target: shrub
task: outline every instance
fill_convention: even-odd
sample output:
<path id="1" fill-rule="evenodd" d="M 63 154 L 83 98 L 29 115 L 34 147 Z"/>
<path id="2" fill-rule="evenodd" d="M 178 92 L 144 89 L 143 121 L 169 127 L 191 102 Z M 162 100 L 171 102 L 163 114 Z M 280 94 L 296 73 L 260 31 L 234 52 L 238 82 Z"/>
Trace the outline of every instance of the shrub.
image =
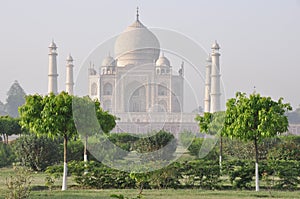
<path id="1" fill-rule="evenodd" d="M 196 134 L 189 131 L 183 131 L 183 132 L 179 134 L 179 140 L 182 145 L 182 146 L 186 148 L 190 146 L 190 145 L 196 137 Z"/>
<path id="2" fill-rule="evenodd" d="M 131 135 L 128 133 L 111 133 L 108 138 L 109 138 L 110 141 L 122 149 L 127 151 L 131 151 L 134 143 L 135 142 L 139 139 L 138 137 Z"/>
<path id="3" fill-rule="evenodd" d="M 8 189 L 6 196 L 6 199 L 24 199 L 29 198 L 32 180 L 31 171 L 24 167 L 16 167 L 15 170 L 14 175 L 12 175 L 8 178 L 6 180 L 6 185 Z"/>
<path id="4" fill-rule="evenodd" d="M 233 188 L 244 189 L 249 189 L 251 186 L 251 182 L 254 175 L 255 168 L 254 167 L 254 163 L 253 161 L 245 160 L 232 160 L 230 161 L 226 161 L 224 164 L 224 170 L 227 175 L 229 175 L 229 178 L 233 186 Z"/>
<path id="5" fill-rule="evenodd" d="M 134 143 L 134 148 L 137 152 L 142 153 L 155 152 L 151 158 L 151 160 L 169 160 L 173 158 L 173 155 L 176 150 L 177 146 L 177 141 L 174 136 L 173 134 L 163 131 L 159 131 L 159 132 L 151 136 L 143 138 L 141 138 Z"/>
<path id="6" fill-rule="evenodd" d="M 181 173 L 180 172 L 181 168 L 181 164 L 179 163 L 173 163 L 169 165 L 168 166 L 158 170 L 150 172 L 150 178 L 149 183 L 151 187 L 152 188 L 156 188 L 160 189 L 162 188 L 164 189 L 169 188 L 173 188 L 175 189 L 180 187 L 181 186 L 180 181 L 182 178 L 183 177 Z"/>
<path id="7" fill-rule="evenodd" d="M 191 155 L 196 156 L 197 158 L 199 157 L 199 153 L 201 149 L 202 145 L 204 141 L 204 138 L 195 138 L 192 142 L 188 148 L 189 151 Z M 217 148 L 215 147 L 210 151 L 208 153 L 203 159 L 208 160 L 214 160 L 218 159 L 219 155 L 218 156 Z M 209 139 L 208 141 L 210 141 Z"/>
<path id="8" fill-rule="evenodd" d="M 300 142 L 298 137 L 294 136 L 286 136 L 281 138 L 281 142 L 277 144 L 277 146 L 273 148 L 273 149 L 269 151 L 268 156 L 267 155 L 268 160 L 296 160 L 300 161 Z"/>
<path id="9" fill-rule="evenodd" d="M 220 176 L 221 176 L 219 164 L 217 161 L 210 161 L 204 160 L 200 159 L 202 160 L 196 160 L 187 162 L 182 165 L 182 175 L 185 177 L 186 181 L 184 181 L 186 187 L 197 187 L 205 189 L 216 189 L 220 187 Z"/>
<path id="10" fill-rule="evenodd" d="M 91 162 L 90 164 L 89 162 L 87 169 L 89 172 L 85 174 L 81 173 L 79 176 L 78 173 L 75 177 L 75 181 L 79 184 L 85 187 L 88 187 L 102 189 L 117 188 L 121 189 L 128 188 L 134 188 L 135 186 L 135 181 L 130 178 L 129 173 L 128 173 L 114 169 L 108 167 L 99 163 Z"/>
<path id="11" fill-rule="evenodd" d="M 0 143 L 0 168 L 2 167 L 9 166 L 14 162 L 15 158 L 15 156 L 13 152 L 11 144 L 5 144 L 1 142 Z"/>
<path id="12" fill-rule="evenodd" d="M 98 162 L 91 161 L 87 162 L 70 161 L 68 165 L 68 173 L 74 176 L 75 181 L 81 186 L 87 188 L 107 189 L 114 188 L 124 189 L 125 188 L 135 188 L 135 181 L 130 178 L 129 173 L 110 168 Z M 56 166 L 51 166 L 47 168 L 46 173 L 53 179 L 58 177 L 62 175 L 63 167 L 61 164 Z M 86 169 L 89 172 L 85 172 Z"/>
<path id="13" fill-rule="evenodd" d="M 16 160 L 20 162 L 22 166 L 27 166 L 36 171 L 41 171 L 45 170 L 47 166 L 52 165 L 59 162 L 59 158 L 58 158 L 60 154 L 58 150 L 59 148 L 59 142 L 60 141 L 51 139 L 45 136 L 36 137 L 38 136 L 31 134 L 30 135 L 26 135 L 19 137 L 16 141 L 14 145 L 14 149 L 16 156 Z"/>
<path id="14" fill-rule="evenodd" d="M 282 189 L 295 190 L 300 183 L 299 176 L 300 178 L 300 165 L 299 161 L 292 161 L 279 160 L 275 161 L 270 161 L 268 166 L 274 170 L 274 175 L 280 179 L 276 181 L 276 183 L 275 188 Z"/>

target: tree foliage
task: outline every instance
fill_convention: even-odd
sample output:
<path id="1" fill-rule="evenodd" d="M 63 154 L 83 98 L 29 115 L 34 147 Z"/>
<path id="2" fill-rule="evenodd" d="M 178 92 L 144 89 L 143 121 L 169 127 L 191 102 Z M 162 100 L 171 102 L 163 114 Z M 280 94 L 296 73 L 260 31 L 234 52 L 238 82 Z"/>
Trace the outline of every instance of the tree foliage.
<path id="1" fill-rule="evenodd" d="M 229 99 L 226 104 L 227 108 L 225 117 L 225 121 L 222 133 L 226 136 L 233 138 L 237 138 L 246 141 L 253 141 L 255 149 L 256 177 L 256 191 L 260 190 L 259 189 L 258 180 L 258 143 L 262 141 L 263 139 L 273 137 L 288 130 L 288 119 L 286 115 L 287 111 L 291 110 L 291 106 L 287 103 L 283 103 L 283 99 L 281 97 L 278 101 L 274 101 L 269 97 L 261 97 L 260 94 L 251 94 L 248 98 L 244 92 L 243 94 L 239 92 L 236 94 L 236 98 Z"/>
<path id="2" fill-rule="evenodd" d="M 199 150 L 200 152 L 202 145 L 203 147 L 203 143 L 205 139 L 210 139 L 208 138 L 194 138 L 194 139 L 190 145 L 189 145 L 188 149 L 189 153 L 197 158 L 199 158 Z M 200 159 L 210 160 L 214 160 L 218 158 L 218 154 L 216 150 L 216 147 L 215 147 L 203 158 Z"/>
<path id="3" fill-rule="evenodd" d="M 20 122 L 23 127 L 38 135 L 46 135 L 54 139 L 59 137 L 63 137 L 64 141 L 64 174 L 62 190 L 66 189 L 67 163 L 67 146 L 68 140 L 76 136 L 77 134 L 76 128 L 73 119 L 72 105 L 72 101 L 73 97 L 69 95 L 65 92 L 63 92 L 58 95 L 51 94 L 47 96 L 43 97 L 39 95 L 31 95 L 26 97 L 26 102 L 20 109 L 21 120 Z"/>
<path id="4" fill-rule="evenodd" d="M 0 133 L 4 139 L 4 142 L 7 143 L 8 143 L 8 136 L 10 136 L 14 134 L 21 134 L 22 131 L 20 126 L 19 123 L 19 119 L 10 117 L 11 116 L 0 116 Z"/>
<path id="5" fill-rule="evenodd" d="M 53 94 L 44 97 L 39 95 L 30 95 L 26 97 L 26 103 L 19 109 L 21 116 L 20 125 L 25 128 L 38 135 L 46 135 L 52 138 L 56 138 L 60 136 L 69 139 L 77 135 L 76 130 L 73 119 L 72 112 L 72 96 L 71 96 L 64 92 L 63 92 L 56 96 Z"/>
<path id="6" fill-rule="evenodd" d="M 160 159 L 168 160 L 172 158 L 174 153 L 176 150 L 177 146 L 177 142 L 173 134 L 162 130 L 157 133 L 151 136 L 143 138 L 141 138 L 135 142 L 134 148 L 137 152 L 142 153 L 157 152 L 152 156 L 153 160 Z"/>
<path id="7" fill-rule="evenodd" d="M 97 100 L 94 101 L 87 96 L 83 97 L 73 97 L 73 113 L 76 126 L 80 134 L 85 134 L 83 135 L 91 136 L 99 132 L 98 124 L 99 126 L 100 124 L 100 130 L 107 134 L 109 132 L 115 127 L 116 123 L 116 117 L 103 110 L 100 106 L 100 102 Z M 92 116 L 97 116 L 95 117 Z"/>
<path id="8" fill-rule="evenodd" d="M 116 123 L 116 117 L 103 110 L 100 106 L 100 102 L 97 100 L 94 101 L 87 96 L 83 97 L 73 97 L 73 114 L 75 123 L 79 134 L 82 140 L 84 140 L 84 160 L 87 161 L 88 137 L 101 133 L 107 133 L 111 131 L 115 127 Z"/>
<path id="9" fill-rule="evenodd" d="M 134 143 L 140 139 L 136 136 L 132 136 L 131 134 L 127 133 L 111 133 L 108 138 L 112 143 L 124 150 L 129 152 L 133 150 Z"/>
<path id="10" fill-rule="evenodd" d="M 214 139 L 218 138 L 220 147 L 218 148 L 220 149 L 219 154 L 219 160 L 220 168 L 222 168 L 223 145 L 222 136 L 222 132 L 224 124 L 225 113 L 224 111 L 221 111 L 213 113 L 209 113 L 207 112 L 202 115 L 204 116 L 196 115 L 198 116 L 194 119 L 197 121 L 200 128 L 200 132 L 203 132 L 210 135 L 219 136 Z M 213 151 L 213 148 L 209 147 L 208 148 Z"/>
<path id="11" fill-rule="evenodd" d="M 200 132 L 203 132 L 207 134 L 214 135 L 221 135 L 221 132 L 223 128 L 224 122 L 225 114 L 224 110 L 219 112 L 212 113 L 206 112 L 202 115 L 204 116 L 197 115 L 195 119 L 198 123 L 200 128 Z"/>
<path id="12" fill-rule="evenodd" d="M 66 190 L 67 163 L 68 145 L 69 140 L 78 136 L 77 131 L 78 128 L 81 133 L 83 130 L 86 136 L 96 133 L 95 124 L 100 124 L 101 128 L 106 132 L 110 131 L 115 125 L 115 117 L 103 111 L 100 107 L 100 103 L 91 101 L 87 96 L 82 98 L 69 95 L 65 92 L 55 95 L 52 92 L 50 95 L 43 97 L 39 95 L 31 95 L 26 97 L 26 104 L 19 108 L 21 118 L 20 124 L 25 128 L 38 135 L 46 135 L 54 139 L 60 137 L 64 139 L 64 170 L 63 185 L 62 189 Z M 95 120 L 91 122 L 92 117 L 84 114 L 87 109 L 96 114 Z M 81 115 L 80 119 L 77 123 L 77 128 L 76 128 L 73 114 L 77 115 Z"/>
<path id="13" fill-rule="evenodd" d="M 283 99 L 281 97 L 277 102 L 272 100 L 270 97 L 262 97 L 258 94 L 253 94 L 248 97 L 243 93 L 238 92 L 236 95 L 236 98 L 229 99 L 226 105 L 227 106 L 224 129 L 223 133 L 227 136 L 233 138 L 238 138 L 242 140 L 261 141 L 265 138 L 273 137 L 288 130 L 288 119 L 286 115 L 287 111 L 291 110 L 290 104 L 283 103 Z"/>

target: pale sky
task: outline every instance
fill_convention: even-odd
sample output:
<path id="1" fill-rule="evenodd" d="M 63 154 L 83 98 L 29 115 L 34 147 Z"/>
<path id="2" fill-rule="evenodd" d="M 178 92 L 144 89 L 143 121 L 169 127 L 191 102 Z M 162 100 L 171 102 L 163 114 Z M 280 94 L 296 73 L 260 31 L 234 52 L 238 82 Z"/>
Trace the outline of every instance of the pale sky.
<path id="1" fill-rule="evenodd" d="M 0 65 L 1 69 L 0 78 L 0 101 L 5 102 L 6 94 L 13 81 L 17 79 L 27 94 L 42 93 L 47 94 L 48 52 L 48 46 L 53 38 L 58 46 L 58 57 L 59 91 L 63 90 L 65 86 L 65 59 L 70 52 L 75 60 L 75 79 L 85 59 L 97 45 L 120 33 L 135 20 L 135 10 L 138 5 L 140 9 L 140 19 L 148 27 L 156 27 L 176 31 L 187 36 L 210 51 L 210 47 L 214 40 L 218 41 L 221 47 L 221 71 L 224 90 L 223 97 L 227 99 L 233 97 L 236 91 L 252 93 L 255 85 L 257 92 L 275 99 L 282 97 L 295 108 L 300 104 L 299 82 L 300 72 L 300 0 L 242 0 L 193 0 L 188 1 L 172 0 L 118 0 L 89 0 L 85 1 L 57 0 L 46 1 L 36 0 L 17 1 L 13 0 L 0 0 Z"/>

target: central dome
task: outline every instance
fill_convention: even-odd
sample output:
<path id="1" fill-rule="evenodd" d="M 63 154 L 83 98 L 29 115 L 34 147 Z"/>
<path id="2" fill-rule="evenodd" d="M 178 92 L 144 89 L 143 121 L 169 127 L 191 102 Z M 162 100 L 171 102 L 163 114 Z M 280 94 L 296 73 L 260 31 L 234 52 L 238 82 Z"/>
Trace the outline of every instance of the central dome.
<path id="1" fill-rule="evenodd" d="M 137 15 L 136 21 L 131 25 L 126 28 L 124 32 L 120 34 L 116 40 L 114 49 L 115 57 L 118 66 L 124 66 L 132 64 L 135 65 L 139 64 L 154 63 L 158 59 L 160 52 L 160 45 L 158 40 L 155 35 L 140 22 Z"/>

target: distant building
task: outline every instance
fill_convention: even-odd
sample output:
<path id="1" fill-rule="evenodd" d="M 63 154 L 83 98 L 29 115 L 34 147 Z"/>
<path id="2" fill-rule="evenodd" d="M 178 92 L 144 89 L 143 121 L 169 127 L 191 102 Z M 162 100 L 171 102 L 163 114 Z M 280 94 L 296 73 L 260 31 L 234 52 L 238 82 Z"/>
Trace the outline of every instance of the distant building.
<path id="1" fill-rule="evenodd" d="M 289 124 L 289 126 L 287 134 L 298 135 L 300 135 L 300 124 Z"/>

